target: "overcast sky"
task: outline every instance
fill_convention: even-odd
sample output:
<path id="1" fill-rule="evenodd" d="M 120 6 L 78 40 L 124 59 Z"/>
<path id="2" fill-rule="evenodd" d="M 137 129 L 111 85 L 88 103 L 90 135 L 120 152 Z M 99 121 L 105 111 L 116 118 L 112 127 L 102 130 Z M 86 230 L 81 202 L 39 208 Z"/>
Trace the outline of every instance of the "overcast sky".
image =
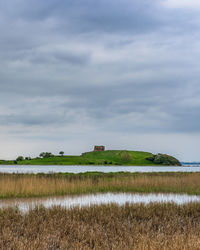
<path id="1" fill-rule="evenodd" d="M 200 0 L 57 0 L 0 0 L 0 158 L 14 158 L 19 155 L 34 156 L 45 150 L 57 154 L 61 149 L 67 154 L 78 154 L 82 152 L 92 150 L 93 145 L 105 145 L 107 149 L 124 149 L 166 153 L 173 155 L 183 161 L 195 161 L 200 160 L 200 19 Z"/>

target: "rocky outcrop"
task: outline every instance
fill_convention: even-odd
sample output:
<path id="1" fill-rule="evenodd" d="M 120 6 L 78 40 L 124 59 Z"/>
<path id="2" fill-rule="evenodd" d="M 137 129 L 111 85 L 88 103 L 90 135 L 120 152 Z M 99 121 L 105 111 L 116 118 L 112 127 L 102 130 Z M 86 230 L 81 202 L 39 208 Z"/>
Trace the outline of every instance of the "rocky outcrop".
<path id="1" fill-rule="evenodd" d="M 159 152 L 159 154 L 151 156 L 152 157 L 148 157 L 145 159 L 154 163 L 154 164 L 163 165 L 168 165 L 181 166 L 181 164 L 176 158 L 166 154 L 160 154 Z"/>

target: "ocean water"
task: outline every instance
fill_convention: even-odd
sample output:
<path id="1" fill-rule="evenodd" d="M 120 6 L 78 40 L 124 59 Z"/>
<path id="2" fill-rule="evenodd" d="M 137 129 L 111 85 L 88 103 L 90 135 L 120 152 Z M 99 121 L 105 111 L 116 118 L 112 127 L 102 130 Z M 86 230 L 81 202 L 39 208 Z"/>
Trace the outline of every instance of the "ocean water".
<path id="1" fill-rule="evenodd" d="M 106 173 L 111 172 L 122 172 L 120 171 L 127 172 L 200 172 L 200 165 L 192 165 L 186 164 L 188 165 L 178 166 L 96 166 L 90 165 L 86 166 L 80 165 L 75 166 L 74 164 L 73 166 L 67 165 L 69 166 L 61 165 L 8 165 L 0 165 L 0 172 L 7 173 L 56 173 L 60 172 L 65 173 L 65 172 L 72 173 L 96 172 L 102 172 Z"/>

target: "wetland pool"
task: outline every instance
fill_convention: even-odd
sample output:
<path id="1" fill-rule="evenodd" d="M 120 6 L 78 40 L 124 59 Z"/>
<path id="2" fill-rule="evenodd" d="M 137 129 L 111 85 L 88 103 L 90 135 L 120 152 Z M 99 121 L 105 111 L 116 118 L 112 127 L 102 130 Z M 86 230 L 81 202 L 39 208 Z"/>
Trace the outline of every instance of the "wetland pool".
<path id="1" fill-rule="evenodd" d="M 33 198 L 11 199 L 4 199 L 0 200 L 0 208 L 13 207 L 18 207 L 21 211 L 26 212 L 29 210 L 41 205 L 47 208 L 54 206 L 59 206 L 67 208 L 80 207 L 85 207 L 94 205 L 109 204 L 113 203 L 121 206 L 127 203 L 132 204 L 136 204 L 140 203 L 147 204 L 154 202 L 159 203 L 163 203 L 172 202 L 179 205 L 187 203 L 196 202 L 200 202 L 200 196 L 183 194 L 168 194 L 160 193 L 156 194 L 152 193 L 148 194 L 134 193 L 113 193 L 110 192 L 106 193 L 91 194 L 83 195 L 65 196 L 59 197 Z"/>

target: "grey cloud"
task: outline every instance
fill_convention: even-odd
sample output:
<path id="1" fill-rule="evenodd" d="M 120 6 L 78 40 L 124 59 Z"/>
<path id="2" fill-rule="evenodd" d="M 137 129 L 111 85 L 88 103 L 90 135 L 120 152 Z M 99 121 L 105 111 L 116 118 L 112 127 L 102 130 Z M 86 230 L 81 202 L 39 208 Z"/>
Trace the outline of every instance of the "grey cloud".
<path id="1" fill-rule="evenodd" d="M 53 117 L 54 116 L 49 117 L 49 115 L 41 114 L 43 115 L 32 115 L 29 113 L 25 114 L 16 114 L 6 115 L 0 116 L 0 119 L 1 125 L 21 124 L 22 125 L 28 126 L 43 125 L 50 124 L 54 124 L 56 121 L 57 116 Z"/>
<path id="2" fill-rule="evenodd" d="M 165 9 L 159 1 L 143 0 L 130 1 L 126 0 L 109 1 L 103 0 L 97 1 L 87 0 L 59 1 L 55 0 L 39 1 L 12 0 L 0 3 L 0 126 L 5 136 L 10 134 L 33 138 L 50 138 L 54 132 L 54 138 L 60 138 L 63 133 L 80 143 L 81 138 L 90 138 L 90 143 L 98 132 L 100 139 L 104 133 L 110 134 L 114 142 L 117 134 L 146 134 L 151 133 L 170 134 L 191 134 L 200 132 L 199 106 L 200 90 L 198 79 L 200 78 L 199 67 L 199 28 L 200 24 L 198 15 L 191 10 L 184 14 L 182 10 Z M 19 131 L 12 128 L 19 127 Z"/>
<path id="3" fill-rule="evenodd" d="M 106 130 L 106 125 L 112 124 L 112 129 L 119 131 L 142 131 L 151 131 L 174 132 L 193 131 L 198 123 L 199 112 L 198 108 L 192 108 L 194 114 L 191 114 L 191 108 L 186 106 L 181 106 L 177 97 L 177 88 L 171 86 L 170 88 L 165 84 L 160 88 L 160 82 L 151 86 L 149 90 L 147 85 L 143 85 L 135 86 L 131 84 L 115 87 L 110 86 L 106 87 L 84 87 L 70 91 L 70 89 L 64 94 L 57 99 L 52 99 L 51 105 L 51 97 L 46 96 L 43 102 L 43 97 L 38 103 L 37 99 L 33 103 L 22 99 L 22 104 L 18 106 L 14 106 L 15 99 L 13 103 L 10 107 L 11 110 L 15 109 L 15 113 L 8 115 L 0 116 L 1 123 L 7 124 L 35 125 L 47 126 L 50 125 L 64 126 L 66 124 L 80 122 L 79 117 L 85 116 L 95 124 L 104 124 Z M 32 106 L 35 108 L 31 111 Z M 46 98 L 49 102 L 45 102 Z M 25 108 L 22 106 L 26 104 Z"/>
<path id="4" fill-rule="evenodd" d="M 94 2 L 90 0 L 82 1 L 78 0 L 72 1 L 68 0 L 62 1 L 51 0 L 47 2 L 42 0 L 35 5 L 35 1 L 26 1 L 22 0 L 17 3 L 13 0 L 6 4 L 1 4 L 1 6 L 10 18 L 24 19 L 29 22 L 40 21 L 50 18 L 54 18 L 59 21 L 59 26 L 57 29 L 67 33 L 70 31 L 86 32 L 91 31 L 96 32 L 106 32 L 125 31 L 140 32 L 145 30 L 147 31 L 160 25 L 153 12 L 154 6 L 151 1 L 143 1 L 143 2 L 136 0 L 132 2 L 127 0 L 107 1 L 103 0 Z"/>
<path id="5" fill-rule="evenodd" d="M 89 63 L 90 59 L 90 57 L 89 53 L 79 53 L 71 51 L 53 50 L 55 51 L 49 51 L 43 52 L 39 51 L 33 52 L 30 54 L 28 52 L 26 60 L 32 63 L 37 64 L 56 64 L 60 63 L 63 64 L 67 64 L 78 65 L 83 66 Z"/>
<path id="6" fill-rule="evenodd" d="M 90 58 L 89 55 L 85 54 L 79 55 L 80 54 L 66 53 L 58 52 L 54 54 L 55 58 L 59 61 L 68 62 L 66 63 L 70 62 L 68 63 L 83 65 L 89 62 Z"/>

